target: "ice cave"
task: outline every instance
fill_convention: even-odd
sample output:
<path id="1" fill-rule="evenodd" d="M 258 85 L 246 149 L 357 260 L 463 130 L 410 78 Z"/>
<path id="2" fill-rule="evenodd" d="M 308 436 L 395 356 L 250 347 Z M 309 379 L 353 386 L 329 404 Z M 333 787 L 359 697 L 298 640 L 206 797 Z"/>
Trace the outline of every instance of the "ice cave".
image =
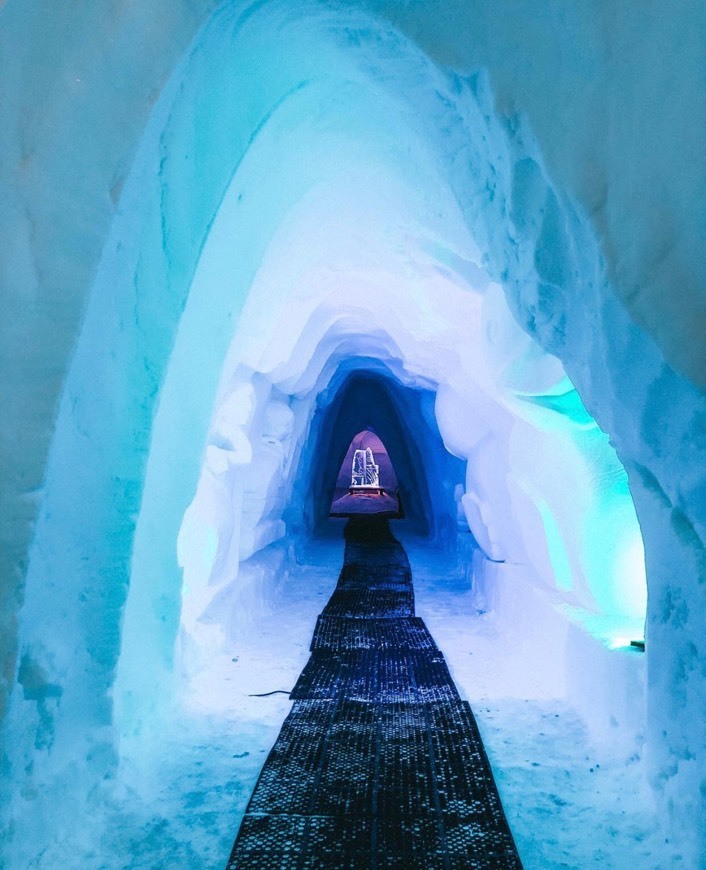
<path id="1" fill-rule="evenodd" d="M 701 3 L 412 0 L 146 0 L 70 3 L 7 1 L 0 3 L 1 338 L 0 865 L 7 868 L 441 867 L 626 868 L 706 867 L 706 53 L 706 7 Z M 277 810 L 259 802 L 283 739 L 312 755 L 318 727 L 297 724 L 297 710 L 325 710 L 335 731 L 354 708 L 378 742 L 338 775 L 337 787 L 372 795 L 375 816 L 323 809 Z M 476 776 L 461 749 L 475 739 L 508 858 L 491 845 L 472 860 L 451 849 L 474 828 L 440 785 L 429 811 L 401 810 L 388 754 L 414 751 L 423 728 L 430 777 L 444 781 L 435 747 L 447 747 L 459 778 Z M 334 609 L 354 593 L 372 599 L 365 573 L 394 604 L 402 668 L 416 695 L 396 720 L 387 714 L 406 695 L 366 696 L 369 671 L 391 660 L 378 612 L 351 628 L 356 664 L 317 647 L 331 625 L 351 627 L 356 613 Z M 305 694 L 321 661 L 351 675 L 360 695 Z M 422 668 L 438 676 L 446 708 L 423 700 Z M 307 778 L 274 773 L 275 803 Z M 311 778 L 320 787 L 335 749 L 330 735 Z M 405 824 L 386 841 L 395 812 Z M 287 822 L 286 847 L 272 846 Z"/>

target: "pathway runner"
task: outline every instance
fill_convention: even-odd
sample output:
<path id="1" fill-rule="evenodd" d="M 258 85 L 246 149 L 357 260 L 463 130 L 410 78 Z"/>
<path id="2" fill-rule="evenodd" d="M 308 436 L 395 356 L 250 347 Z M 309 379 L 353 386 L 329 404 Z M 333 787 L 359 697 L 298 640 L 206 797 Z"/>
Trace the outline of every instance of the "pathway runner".
<path id="1" fill-rule="evenodd" d="M 407 868 L 457 870 L 494 868 L 522 869 L 470 705 L 460 699 L 443 657 L 422 620 L 414 615 L 414 593 L 407 554 L 390 532 L 387 520 L 362 516 L 347 522 L 344 564 L 335 591 L 319 617 L 311 646 L 312 654 L 292 692 L 293 707 L 264 766 L 244 816 L 226 870 L 304 870 L 308 868 Z"/>

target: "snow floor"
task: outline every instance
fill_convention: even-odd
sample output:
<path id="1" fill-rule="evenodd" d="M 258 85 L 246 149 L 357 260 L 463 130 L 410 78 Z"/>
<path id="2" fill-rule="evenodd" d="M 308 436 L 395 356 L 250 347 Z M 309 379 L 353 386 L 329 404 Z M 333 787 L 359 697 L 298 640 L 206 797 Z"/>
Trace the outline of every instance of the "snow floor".
<path id="1" fill-rule="evenodd" d="M 124 742 L 120 774 L 113 798 L 82 831 L 86 849 L 76 863 L 64 862 L 62 866 L 114 868 L 223 868 L 258 773 L 291 705 L 285 693 L 253 698 L 252 694 L 291 689 L 309 656 L 308 649 L 316 618 L 334 588 L 344 552 L 342 540 L 314 543 L 296 555 L 299 561 L 282 580 L 269 609 L 241 627 L 231 649 L 190 680 L 180 711 L 156 734 L 152 744 Z M 679 866 L 679 860 L 662 838 L 637 751 L 628 757 L 592 743 L 579 717 L 565 702 L 542 696 L 527 701 L 517 696 L 516 682 L 507 677 L 513 670 L 513 646 L 504 641 L 497 617 L 476 613 L 467 583 L 440 554 L 401 536 L 412 562 L 417 608 L 446 657 L 459 690 L 473 705 L 516 841 L 526 870 L 565 868 L 624 868 L 637 861 L 643 869 Z"/>
<path id="2" fill-rule="evenodd" d="M 180 709 L 146 748 L 144 739 L 125 742 L 115 802 L 108 809 L 99 851 L 72 866 L 78 867 L 124 868 L 223 869 L 227 860 L 248 801 L 266 757 L 292 704 L 285 693 L 256 698 L 251 695 L 292 689 L 310 654 L 309 647 L 318 615 L 334 589 L 343 559 L 343 541 L 328 541 L 295 556 L 307 563 L 295 566 L 279 583 L 279 588 L 265 596 L 272 604 L 239 627 L 227 655 L 215 655 L 204 669 L 190 679 L 184 691 Z"/>
<path id="3" fill-rule="evenodd" d="M 639 746 L 628 751 L 592 741 L 582 720 L 566 701 L 546 695 L 545 684 L 519 662 L 500 619 L 492 613 L 477 613 L 469 586 L 444 556 L 400 535 L 410 558 L 415 589 L 417 615 L 422 617 L 444 655 L 461 696 L 472 704 L 492 766 L 504 806 L 525 870 L 557 870 L 563 868 L 622 870 L 635 862 L 647 870 L 681 866 L 680 857 L 664 839 L 646 778 Z M 523 679 L 531 699 L 521 697 Z"/>

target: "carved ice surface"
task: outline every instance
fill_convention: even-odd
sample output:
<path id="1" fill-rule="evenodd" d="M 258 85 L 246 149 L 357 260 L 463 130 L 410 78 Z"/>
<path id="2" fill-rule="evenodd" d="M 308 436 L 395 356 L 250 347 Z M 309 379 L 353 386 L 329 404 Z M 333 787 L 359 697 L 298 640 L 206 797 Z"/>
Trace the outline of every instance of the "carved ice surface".
<path id="1" fill-rule="evenodd" d="M 2 301 L 0 356 L 2 402 L 0 594 L 1 864 L 10 868 L 95 866 L 97 844 L 107 867 L 134 866 L 133 834 L 156 851 L 144 866 L 211 866 L 219 862 L 204 851 L 206 813 L 145 811 L 154 828 L 123 821 L 125 855 L 118 855 L 94 829 L 129 756 L 128 737 L 148 760 L 151 734 L 205 721 L 203 708 L 224 718 L 228 703 L 261 728 L 264 703 L 247 695 L 285 687 L 297 673 L 294 617 L 283 631 L 282 599 L 299 607 L 309 585 L 281 583 L 302 535 L 311 475 L 324 473 L 305 450 L 319 402 L 340 367 L 376 363 L 402 388 L 434 393 L 409 461 L 431 476 L 436 426 L 448 451 L 468 465 L 462 479 L 439 476 L 424 505 L 433 519 L 450 520 L 465 572 L 464 596 L 450 596 L 446 574 L 430 590 L 440 606 L 469 599 L 445 652 L 469 661 L 467 635 L 481 628 L 473 609 L 487 610 L 491 688 L 501 700 L 570 696 L 601 745 L 625 747 L 625 759 L 647 758 L 674 841 L 688 840 L 681 866 L 699 866 L 706 849 L 706 803 L 704 546 L 706 539 L 706 394 L 683 376 L 703 364 L 705 172 L 698 158 L 704 137 L 703 40 L 706 4 L 619 4 L 547 4 L 463 3 L 133 0 L 129 15 L 115 13 L 127 4 L 36 4 L 0 0 Z M 584 815 L 558 806 L 552 783 L 538 796 L 535 769 L 518 766 L 506 781 L 529 825 L 552 805 L 539 837 L 556 842 L 559 861 L 584 840 L 587 851 L 621 848 L 597 800 Z M 233 647 L 270 607 L 278 613 L 271 644 L 249 670 L 234 661 Z M 642 629 L 645 601 L 643 536 L 651 568 L 648 656 L 612 647 Z M 167 769 L 135 780 L 145 798 L 159 778 L 165 795 L 184 794 Z M 575 805 L 583 758 L 579 758 L 559 796 Z M 184 699 L 198 712 L 160 720 Z M 636 837 L 624 846 L 635 862 L 644 846 Z M 270 670 L 291 651 L 291 674 Z M 496 745 L 499 763 L 507 763 L 510 741 Z M 508 668 L 499 669 L 493 651 L 507 653 Z M 569 866 L 594 866 L 572 851 Z M 531 729 L 515 727 L 514 740 L 529 738 Z M 672 863 L 641 855 L 645 867 Z M 612 852 L 603 866 L 627 864 Z M 375 448 L 384 485 L 387 465 Z"/>
<path id="2" fill-rule="evenodd" d="M 356 449 L 353 456 L 352 466 L 351 487 L 379 487 L 379 465 L 375 463 L 372 449 L 369 447 L 364 449 Z"/>
<path id="3" fill-rule="evenodd" d="M 365 471 L 366 479 L 366 484 L 373 486 L 379 486 L 379 466 L 375 464 L 373 454 L 371 448 L 366 448 L 366 467 Z"/>

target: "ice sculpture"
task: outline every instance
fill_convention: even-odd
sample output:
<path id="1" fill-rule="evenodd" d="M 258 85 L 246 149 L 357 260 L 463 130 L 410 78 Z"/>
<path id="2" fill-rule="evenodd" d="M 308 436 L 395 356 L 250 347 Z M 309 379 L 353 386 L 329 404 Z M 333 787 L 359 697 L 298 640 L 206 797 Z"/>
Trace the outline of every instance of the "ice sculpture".
<path id="1" fill-rule="evenodd" d="M 380 489 L 379 474 L 379 465 L 375 463 L 372 448 L 368 447 L 364 449 L 356 449 L 353 456 L 352 467 L 351 486 L 351 490 L 363 488 L 370 489 Z"/>

